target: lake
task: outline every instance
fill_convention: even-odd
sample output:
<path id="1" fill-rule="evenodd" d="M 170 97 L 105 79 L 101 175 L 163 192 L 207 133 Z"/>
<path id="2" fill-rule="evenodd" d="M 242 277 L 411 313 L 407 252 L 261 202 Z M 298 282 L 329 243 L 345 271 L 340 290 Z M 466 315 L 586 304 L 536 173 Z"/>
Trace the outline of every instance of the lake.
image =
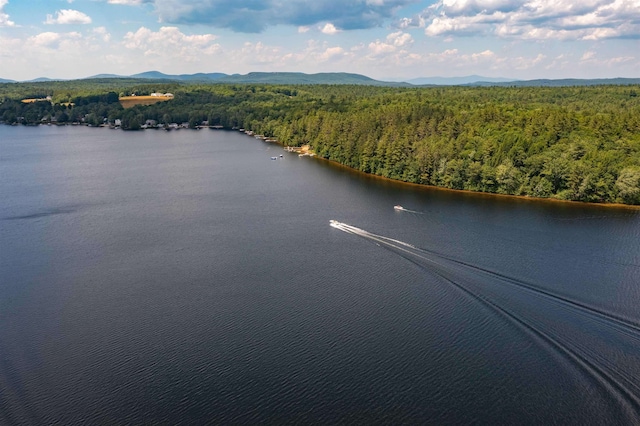
<path id="1" fill-rule="evenodd" d="M 0 126 L 0 424 L 427 424 L 460 423 L 501 424 L 636 424 L 640 422 L 640 210 L 531 200 L 420 188 L 364 175 L 316 158 L 302 157 L 238 132 L 210 130 L 124 132 L 102 128 Z"/>

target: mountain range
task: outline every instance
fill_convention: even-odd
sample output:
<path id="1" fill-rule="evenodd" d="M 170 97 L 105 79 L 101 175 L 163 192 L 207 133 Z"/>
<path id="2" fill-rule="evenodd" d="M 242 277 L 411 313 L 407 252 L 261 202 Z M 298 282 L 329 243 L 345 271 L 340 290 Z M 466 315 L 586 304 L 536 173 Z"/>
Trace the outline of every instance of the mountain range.
<path id="1" fill-rule="evenodd" d="M 205 82 L 251 84 L 342 84 L 398 86 L 405 86 L 409 84 L 400 82 L 387 82 L 375 80 L 363 75 L 348 73 L 326 73 L 308 74 L 296 72 L 252 72 L 244 75 L 238 74 L 231 75 L 220 73 L 208 73 L 169 75 L 156 71 L 151 71 L 129 76 L 123 76 L 103 74 L 88 78 L 135 78 L 159 80 L 169 80 L 191 82 Z"/>
<path id="2" fill-rule="evenodd" d="M 503 78 L 494 78 L 475 75 L 470 76 L 456 77 L 430 77 L 411 79 L 405 82 L 415 85 L 465 85 L 483 83 L 505 83 L 514 81 L 513 79 Z"/>
<path id="3" fill-rule="evenodd" d="M 253 72 L 246 74 L 203 73 L 171 75 L 155 71 L 150 71 L 127 76 L 112 74 L 102 74 L 91 76 L 86 79 L 113 79 L 117 78 L 179 81 L 184 82 L 254 84 L 343 84 L 399 87 L 456 85 L 475 86 L 562 86 L 621 85 L 640 84 L 640 78 L 584 79 L 554 79 L 516 80 L 505 78 L 494 78 L 475 75 L 460 77 L 426 77 L 397 82 L 383 81 L 373 79 L 364 75 L 349 73 L 326 73 L 308 74 L 296 72 Z M 24 82 L 44 82 L 53 80 L 45 77 Z M 15 83 L 13 80 L 0 79 L 0 83 Z"/>

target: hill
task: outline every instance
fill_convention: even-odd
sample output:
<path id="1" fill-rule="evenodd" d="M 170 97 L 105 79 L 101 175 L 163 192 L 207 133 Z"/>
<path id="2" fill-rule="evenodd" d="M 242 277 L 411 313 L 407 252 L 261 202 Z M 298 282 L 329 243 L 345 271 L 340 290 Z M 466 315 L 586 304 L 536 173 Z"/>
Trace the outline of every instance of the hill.
<path id="1" fill-rule="evenodd" d="M 218 82 L 222 83 L 257 84 L 295 84 L 297 85 L 306 84 L 359 85 L 384 86 L 407 86 L 407 83 L 399 83 L 378 81 L 360 74 L 344 73 L 324 73 L 310 74 L 290 72 L 279 72 L 273 73 L 253 72 L 245 75 L 240 75 L 236 74 L 220 78 Z"/>
<path id="2" fill-rule="evenodd" d="M 40 77 L 35 79 L 27 81 L 25 81 L 31 83 L 44 82 L 61 81 L 60 79 L 53 79 L 45 77 Z"/>
<path id="3" fill-rule="evenodd" d="M 407 83 L 382 82 L 362 75 L 349 73 L 325 73 L 309 74 L 294 72 L 252 72 L 244 75 L 238 74 L 229 75 L 221 73 L 205 73 L 174 75 L 170 75 L 155 71 L 151 71 L 132 75 L 130 78 L 161 80 L 165 79 L 169 80 L 189 82 L 208 82 L 242 84 L 293 84 L 297 85 L 306 84 L 324 84 L 357 85 L 388 86 L 408 86 Z"/>
<path id="4" fill-rule="evenodd" d="M 155 71 L 146 72 L 135 74 L 128 77 L 133 78 L 150 79 L 157 80 L 161 80 L 163 79 L 181 81 L 200 81 L 205 82 L 210 81 L 214 81 L 218 79 L 227 75 L 223 73 L 202 73 L 190 74 L 170 75 Z"/>
<path id="5" fill-rule="evenodd" d="M 85 78 L 88 79 L 104 79 L 123 78 L 130 78 L 126 76 L 124 76 L 113 74 L 97 74 L 99 75 L 95 75 L 88 77 Z"/>
<path id="6" fill-rule="evenodd" d="M 500 82 L 483 82 L 471 83 L 467 85 L 480 86 L 497 86 L 520 87 L 565 87 L 586 86 L 609 85 L 636 85 L 640 84 L 640 78 L 612 78 L 608 79 L 541 79 L 520 81 Z"/>
<path id="7" fill-rule="evenodd" d="M 408 83 L 415 85 L 464 85 L 476 83 L 502 83 L 515 81 L 513 79 L 503 78 L 495 78 L 476 75 L 470 75 L 472 76 L 452 77 L 426 77 L 407 80 Z"/>
<path id="8" fill-rule="evenodd" d="M 341 72 L 308 74 L 299 72 L 253 72 L 246 74 L 202 73 L 173 75 L 155 71 L 149 71 L 128 76 L 112 74 L 99 74 L 75 81 L 89 80 L 118 81 L 128 80 L 132 81 L 146 80 L 150 82 L 205 83 L 250 84 L 314 85 L 360 85 L 394 87 L 437 86 L 482 86 L 525 87 L 562 87 L 608 85 L 635 85 L 640 84 L 640 78 L 580 79 L 553 79 L 513 80 L 505 78 L 497 78 L 475 75 L 459 77 L 427 77 L 412 79 L 405 81 L 381 81 L 359 74 Z M 65 80 L 42 77 L 26 82 L 30 83 L 63 81 Z M 0 83 L 10 83 L 16 81 L 0 79 Z"/>

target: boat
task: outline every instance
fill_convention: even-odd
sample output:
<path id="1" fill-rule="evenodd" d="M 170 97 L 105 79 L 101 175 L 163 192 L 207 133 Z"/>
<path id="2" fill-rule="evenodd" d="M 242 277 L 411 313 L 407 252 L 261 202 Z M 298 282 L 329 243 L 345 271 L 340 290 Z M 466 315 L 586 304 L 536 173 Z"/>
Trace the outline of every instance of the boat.
<path id="1" fill-rule="evenodd" d="M 271 157 L 271 160 L 277 160 L 277 157 Z"/>
<path id="2" fill-rule="evenodd" d="M 396 205 L 395 204 L 394 209 L 400 211 L 404 210 L 404 208 L 400 205 Z"/>

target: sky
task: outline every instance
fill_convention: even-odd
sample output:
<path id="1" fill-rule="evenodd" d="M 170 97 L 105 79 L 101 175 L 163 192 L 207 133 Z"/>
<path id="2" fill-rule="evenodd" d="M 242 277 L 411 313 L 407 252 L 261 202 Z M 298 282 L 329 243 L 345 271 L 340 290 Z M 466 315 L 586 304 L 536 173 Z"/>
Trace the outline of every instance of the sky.
<path id="1" fill-rule="evenodd" d="M 396 81 L 435 76 L 450 77 L 477 75 L 515 79 L 640 77 L 640 0 L 239 0 L 0 0 L 0 78 L 22 81 L 42 77 L 65 79 L 82 78 L 104 73 L 126 75 L 155 70 L 169 74 L 275 72 L 347 72 L 363 74 L 376 79 Z"/>

